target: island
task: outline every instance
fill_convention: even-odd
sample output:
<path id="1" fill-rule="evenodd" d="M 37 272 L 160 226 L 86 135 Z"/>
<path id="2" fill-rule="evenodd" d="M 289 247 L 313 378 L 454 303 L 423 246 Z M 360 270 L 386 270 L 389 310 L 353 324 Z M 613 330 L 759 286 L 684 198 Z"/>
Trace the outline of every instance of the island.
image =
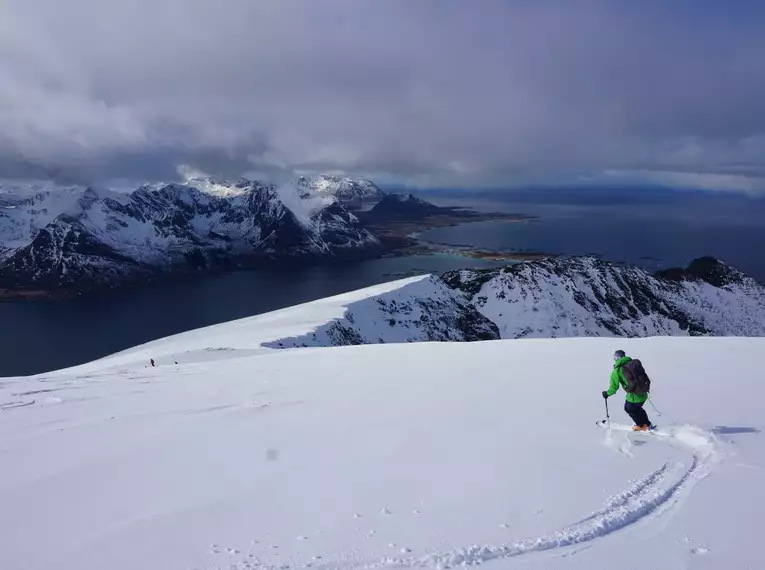
<path id="1" fill-rule="evenodd" d="M 419 236 L 422 232 L 435 228 L 455 226 L 460 224 L 493 221 L 516 223 L 528 222 L 536 217 L 518 213 L 480 212 L 465 207 L 441 207 L 416 197 L 412 194 L 400 194 L 388 194 L 371 209 L 355 213 L 365 227 L 379 239 L 387 256 L 398 256 L 437 253 L 445 253 L 495 261 L 522 261 L 546 258 L 552 255 L 546 252 L 518 252 L 485 250 L 467 246 L 420 241 Z"/>

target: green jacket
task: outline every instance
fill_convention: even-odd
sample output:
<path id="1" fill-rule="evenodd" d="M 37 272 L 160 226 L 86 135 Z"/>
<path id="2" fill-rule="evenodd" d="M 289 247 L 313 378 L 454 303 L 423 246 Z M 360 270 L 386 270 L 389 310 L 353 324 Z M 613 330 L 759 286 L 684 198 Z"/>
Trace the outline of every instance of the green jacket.
<path id="1" fill-rule="evenodd" d="M 613 371 L 610 376 L 610 386 L 606 393 L 610 396 L 613 396 L 618 390 L 620 385 L 626 391 L 627 381 L 621 370 L 622 365 L 631 360 L 631 358 L 626 356 L 615 362 Z M 627 401 L 633 403 L 643 403 L 647 400 L 648 396 L 647 394 L 640 395 L 632 393 L 627 393 L 626 398 Z"/>

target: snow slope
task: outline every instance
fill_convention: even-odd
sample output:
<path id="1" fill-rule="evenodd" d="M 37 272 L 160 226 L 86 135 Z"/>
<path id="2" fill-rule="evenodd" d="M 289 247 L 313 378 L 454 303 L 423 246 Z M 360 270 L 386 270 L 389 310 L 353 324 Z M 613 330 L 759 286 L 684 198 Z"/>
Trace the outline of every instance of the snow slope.
<path id="1" fill-rule="evenodd" d="M 0 379 L 0 568 L 78 570 L 367 568 L 445 568 L 483 563 L 495 568 L 760 568 L 759 524 L 765 496 L 761 482 L 765 461 L 761 404 L 754 394 L 760 385 L 758 355 L 765 349 L 765 338 L 538 339 L 461 343 L 415 343 L 278 350 L 262 347 L 278 339 L 304 336 L 343 316 L 349 303 L 392 301 L 403 287 L 437 287 L 427 279 L 412 279 L 164 339 L 81 367 L 35 377 Z M 604 414 L 600 391 L 606 387 L 614 348 L 642 359 L 653 379 L 655 402 L 665 415 L 649 414 L 663 427 L 659 435 L 610 432 L 594 425 Z M 619 396 L 610 400 L 612 421 L 626 422 Z"/>

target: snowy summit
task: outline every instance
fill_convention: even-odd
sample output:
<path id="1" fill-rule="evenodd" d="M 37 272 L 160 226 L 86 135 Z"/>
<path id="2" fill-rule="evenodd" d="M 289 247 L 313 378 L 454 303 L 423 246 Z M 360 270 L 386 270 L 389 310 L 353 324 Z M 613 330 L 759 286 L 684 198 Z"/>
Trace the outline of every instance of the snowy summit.
<path id="1" fill-rule="evenodd" d="M 80 367 L 31 377 L 0 379 L 0 569 L 53 568 L 60 570 L 134 570 L 451 568 L 469 565 L 522 569 L 757 568 L 760 564 L 759 516 L 765 501 L 760 480 L 765 463 L 761 404 L 753 395 L 759 386 L 757 355 L 765 349 L 765 339 L 699 337 L 510 339 L 485 342 L 412 342 L 419 340 L 480 340 L 511 330 L 489 319 L 502 301 L 513 307 L 544 305 L 495 274 L 453 276 L 451 285 L 434 278 L 412 278 L 159 340 Z M 595 424 L 606 417 L 600 392 L 608 388 L 616 348 L 642 361 L 652 380 L 652 399 L 663 415 L 648 409 L 659 429 L 646 434 L 620 430 L 629 421 L 621 406 L 622 391 L 609 399 L 611 430 Z M 728 310 L 748 282 L 709 284 L 689 271 L 666 295 L 688 288 L 715 287 Z M 593 262 L 582 260 L 596 296 L 600 281 Z M 522 274 L 527 281 L 555 267 L 534 266 Z M 562 278 L 549 286 L 562 291 L 553 304 L 561 302 L 569 281 Z M 719 267 L 703 274 L 733 277 Z M 619 279 L 604 269 L 602 279 Z M 451 289 L 457 279 L 467 290 Z M 678 328 L 673 334 L 701 333 Z M 518 307 L 513 318 L 526 318 Z M 615 334 L 607 328 L 592 333 Z"/>
<path id="2" fill-rule="evenodd" d="M 350 209 L 359 209 L 366 203 L 377 203 L 387 195 L 371 181 L 362 179 L 352 179 L 344 176 L 330 175 L 317 175 L 298 178 L 297 186 L 303 194 L 316 194 L 322 196 L 331 196 L 336 198 Z"/>

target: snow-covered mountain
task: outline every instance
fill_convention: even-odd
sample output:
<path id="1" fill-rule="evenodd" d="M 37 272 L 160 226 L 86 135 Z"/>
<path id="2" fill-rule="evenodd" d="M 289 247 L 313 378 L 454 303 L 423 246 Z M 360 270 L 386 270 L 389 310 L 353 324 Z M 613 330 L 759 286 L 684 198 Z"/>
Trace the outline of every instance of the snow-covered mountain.
<path id="1" fill-rule="evenodd" d="M 53 568 L 60 570 L 151 570 L 446 569 L 479 565 L 498 569 L 760 568 L 761 560 L 762 471 L 765 466 L 759 363 L 765 340 L 758 338 L 542 339 L 463 343 L 406 343 L 414 331 L 385 322 L 389 315 L 409 315 L 411 327 L 424 316 L 408 294 L 436 297 L 437 304 L 425 307 L 430 318 L 440 318 L 438 303 L 459 293 L 427 278 L 407 280 L 159 340 L 79 367 L 28 378 L 0 378 L 0 569 Z M 610 400 L 613 431 L 594 425 L 605 416 L 601 391 L 607 387 L 615 348 L 641 359 L 653 381 L 652 399 L 664 415 L 647 408 L 659 430 L 641 435 L 615 429 L 630 421 L 620 407 L 621 393 Z M 287 350 L 267 348 L 279 339 L 310 338 L 314 331 L 344 318 L 374 341 L 373 330 L 386 328 L 395 344 Z"/>
<path id="2" fill-rule="evenodd" d="M 209 338 L 219 338 L 229 350 L 242 350 L 243 354 L 266 353 L 273 349 L 445 341 L 471 341 L 528 338 L 687 336 L 765 336 L 765 288 L 727 265 L 710 258 L 697 259 L 685 270 L 672 270 L 672 279 L 657 277 L 634 267 L 617 265 L 589 257 L 522 263 L 502 270 L 453 272 L 443 276 L 416 276 L 244 319 L 191 331 L 171 338 L 117 354 L 109 361 L 122 365 L 155 358 L 161 365 L 207 357 Z M 176 348 L 182 346 L 182 353 L 167 352 L 164 342 Z"/>
<path id="3" fill-rule="evenodd" d="M 317 175 L 306 177 L 299 177 L 297 184 L 299 189 L 304 196 L 310 195 L 327 196 L 335 197 L 349 209 L 359 209 L 366 203 L 375 203 L 380 201 L 386 194 L 375 185 L 372 181 L 352 179 L 344 176 L 328 175 Z"/>
<path id="4" fill-rule="evenodd" d="M 765 287 L 715 258 L 701 258 L 692 262 L 687 269 L 668 270 L 653 275 L 640 268 L 607 262 L 593 257 L 563 257 L 512 265 L 502 269 L 451 272 L 442 277 L 448 285 L 468 297 L 479 311 L 498 326 L 502 338 L 599 336 L 716 335 L 765 336 Z"/>
<path id="5" fill-rule="evenodd" d="M 765 287 L 716 259 L 702 258 L 691 263 L 687 269 L 666 271 L 667 277 L 653 275 L 639 268 L 610 263 L 591 257 L 575 257 L 526 262 L 495 270 L 450 272 L 442 276 L 420 276 L 385 284 L 240 321 L 246 349 L 285 348 L 434 341 L 467 341 L 501 339 L 601 336 L 612 337 L 685 336 L 765 336 Z M 200 342 L 206 343 L 207 332 L 201 332 Z M 304 314 L 311 315 L 312 321 L 300 321 Z M 186 343 L 195 337 L 190 333 L 185 333 Z M 215 335 L 216 328 L 200 329 Z"/>
<path id="6" fill-rule="evenodd" d="M 189 183 L 145 186 L 130 193 L 120 193 L 89 188 L 0 193 L 0 288 L 28 288 L 49 290 L 72 287 L 79 290 L 153 275 L 168 270 L 244 265 L 263 258 L 310 257 L 351 255 L 375 249 L 380 244 L 339 201 L 330 196 L 305 195 L 294 185 L 276 186 L 245 180 L 231 183 L 209 180 L 194 180 Z"/>
<path id="7" fill-rule="evenodd" d="M 611 263 L 591 257 L 573 257 L 521 263 L 503 269 L 449 272 L 443 276 L 420 276 L 381 285 L 241 321 L 247 328 L 247 348 L 291 348 L 433 341 L 467 341 L 501 339 L 574 337 L 723 336 L 765 336 L 765 287 L 716 259 L 703 257 L 691 263 L 687 269 L 664 272 L 668 276 L 655 276 L 639 268 Z M 301 322 L 299 315 L 310 314 L 314 320 Z M 284 329 L 280 324 L 285 322 L 302 324 Z"/>

